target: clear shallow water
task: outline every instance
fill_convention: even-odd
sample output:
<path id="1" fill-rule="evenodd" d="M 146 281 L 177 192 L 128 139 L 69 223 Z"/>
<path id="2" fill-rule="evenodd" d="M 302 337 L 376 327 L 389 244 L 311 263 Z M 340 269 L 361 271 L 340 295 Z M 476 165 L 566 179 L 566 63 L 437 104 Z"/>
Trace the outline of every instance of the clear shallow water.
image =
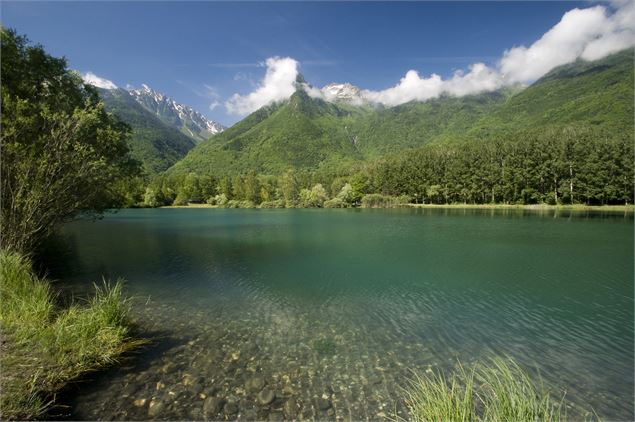
<path id="1" fill-rule="evenodd" d="M 633 420 L 633 215 L 613 214 L 459 210 L 267 210 L 159 209 L 122 211 L 97 222 L 77 221 L 63 230 L 70 251 L 51 268 L 51 276 L 63 280 L 62 286 L 81 292 L 102 276 L 127 279 L 127 292 L 138 297 L 133 316 L 161 340 L 125 366 L 102 375 L 73 394 L 74 417 L 84 419 L 225 419 L 376 419 L 397 414 L 406 416 L 399 394 L 411 370 L 424 371 L 482 359 L 493 354 L 504 354 L 539 370 L 548 385 L 608 419 Z M 277 396 L 270 404 L 259 403 L 253 379 L 260 378 Z M 216 409 L 209 396 L 232 404 Z"/>

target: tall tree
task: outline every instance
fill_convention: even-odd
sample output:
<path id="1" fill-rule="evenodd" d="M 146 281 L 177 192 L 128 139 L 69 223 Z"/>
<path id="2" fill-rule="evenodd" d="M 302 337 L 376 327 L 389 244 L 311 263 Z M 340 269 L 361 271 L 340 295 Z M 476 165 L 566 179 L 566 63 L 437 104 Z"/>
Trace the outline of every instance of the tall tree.
<path id="1" fill-rule="evenodd" d="M 49 56 L 40 45 L 30 45 L 27 39 L 10 30 L 1 28 L 1 117 L 2 131 L 0 138 L 2 157 L 0 168 L 1 189 L 2 247 L 29 253 L 46 236 L 58 226 L 81 212 L 98 213 L 122 200 L 115 186 L 116 182 L 139 173 L 139 164 L 130 158 L 126 138 L 128 131 L 127 127 L 105 111 L 95 90 L 83 82 L 78 73 L 68 70 L 65 59 Z"/>

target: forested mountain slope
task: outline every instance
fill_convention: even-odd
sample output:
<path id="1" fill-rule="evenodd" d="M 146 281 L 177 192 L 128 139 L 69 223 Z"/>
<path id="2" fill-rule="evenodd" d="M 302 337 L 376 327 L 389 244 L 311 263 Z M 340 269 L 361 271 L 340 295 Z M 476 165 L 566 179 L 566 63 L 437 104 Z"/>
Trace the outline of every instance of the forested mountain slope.
<path id="1" fill-rule="evenodd" d="M 178 130 L 167 125 L 137 102 L 129 92 L 123 89 L 99 89 L 99 93 L 105 105 L 106 110 L 114 114 L 131 127 L 132 133 L 129 141 L 133 157 L 142 162 L 146 171 L 153 173 L 164 171 L 186 155 L 189 150 L 195 146 L 195 141 Z"/>
<path id="2" fill-rule="evenodd" d="M 245 173 L 250 170 L 265 174 L 278 174 L 290 168 L 313 170 L 325 165 L 332 168 L 371 159 L 437 142 L 449 142 L 474 138 L 488 139 L 523 130 L 580 125 L 602 128 L 609 134 L 633 133 L 633 50 L 627 50 L 593 62 L 580 61 L 557 68 L 527 88 L 509 87 L 497 91 L 458 98 L 447 96 L 421 103 L 413 102 L 390 108 L 365 105 L 336 104 L 309 97 L 301 88 L 287 101 L 262 108 L 224 132 L 198 145 L 183 159 L 170 169 L 171 174 L 199 173 L 221 176 Z"/>
<path id="3" fill-rule="evenodd" d="M 483 137 L 491 133 L 538 128 L 542 126 L 563 126 L 574 123 L 600 127 L 612 133 L 633 133 L 634 99 L 634 54 L 631 48 L 599 60 L 590 62 L 581 60 L 556 68 L 524 90 L 513 96 L 500 107 L 477 122 L 470 132 Z"/>
<path id="4" fill-rule="evenodd" d="M 445 97 L 425 103 L 411 103 L 388 109 L 378 107 L 337 104 L 310 97 L 302 90 L 297 90 L 289 100 L 257 111 L 226 131 L 199 145 L 170 171 L 179 173 L 192 171 L 200 173 L 227 174 L 243 173 L 249 170 L 265 173 L 277 174 L 289 168 L 300 168 L 313 169 L 325 164 L 336 165 L 360 161 L 388 153 L 419 146 L 432 141 L 464 132 L 479 118 L 506 99 L 504 91 L 459 98 Z"/>

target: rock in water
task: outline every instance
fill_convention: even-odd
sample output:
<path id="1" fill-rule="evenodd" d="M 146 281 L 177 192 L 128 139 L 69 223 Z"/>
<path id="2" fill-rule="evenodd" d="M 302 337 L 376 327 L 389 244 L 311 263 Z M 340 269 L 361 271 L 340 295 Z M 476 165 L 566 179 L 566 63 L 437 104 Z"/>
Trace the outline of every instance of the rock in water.
<path id="1" fill-rule="evenodd" d="M 148 408 L 148 415 L 150 418 L 154 418 L 158 416 L 162 413 L 165 408 L 165 404 L 159 400 L 154 398 L 150 401 Z"/>
<path id="2" fill-rule="evenodd" d="M 209 397 L 205 399 L 203 406 L 203 412 L 205 417 L 208 418 L 213 417 L 219 413 L 222 407 L 225 403 L 224 399 L 217 397 Z"/>
<path id="3" fill-rule="evenodd" d="M 142 407 L 145 406 L 146 402 L 146 399 L 144 398 L 140 398 L 142 399 L 137 399 L 133 401 L 134 406 L 138 407 Z"/>
<path id="4" fill-rule="evenodd" d="M 295 399 L 294 398 L 290 398 L 285 402 L 283 407 L 284 413 L 288 419 L 294 419 L 296 415 L 297 411 L 297 403 Z"/>
<path id="5" fill-rule="evenodd" d="M 231 401 L 228 401 L 225 405 L 223 409 L 225 414 L 229 416 L 238 413 L 238 406 L 235 402 Z"/>
<path id="6" fill-rule="evenodd" d="M 271 403 L 275 399 L 275 395 L 274 391 L 268 388 L 264 388 L 259 394 L 258 392 L 257 398 L 260 404 L 265 405 L 267 405 Z"/>
<path id="7" fill-rule="evenodd" d="M 322 398 L 318 398 L 316 401 L 316 406 L 319 410 L 324 411 L 329 409 L 330 407 L 331 409 L 331 403 L 329 400 Z"/>
<path id="8" fill-rule="evenodd" d="M 245 389 L 250 392 L 257 392 L 261 391 L 264 387 L 265 386 L 265 382 L 263 378 L 261 377 L 253 377 L 248 380 L 245 384 Z"/>
<path id="9" fill-rule="evenodd" d="M 268 421 L 275 422 L 284 420 L 284 417 L 282 413 L 277 412 L 273 412 L 268 415 Z"/>

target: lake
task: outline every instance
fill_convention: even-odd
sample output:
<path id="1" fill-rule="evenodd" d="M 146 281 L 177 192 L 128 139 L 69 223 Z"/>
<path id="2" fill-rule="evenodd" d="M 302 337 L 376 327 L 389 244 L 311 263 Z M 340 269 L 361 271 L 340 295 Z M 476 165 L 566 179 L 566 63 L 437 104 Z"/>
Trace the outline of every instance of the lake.
<path id="1" fill-rule="evenodd" d="M 491 355 L 510 356 L 542 378 L 551 390 L 582 406 L 567 410 L 574 417 L 592 409 L 605 419 L 633 419 L 633 329 L 634 232 L 633 215 L 587 212 L 434 209 L 340 210 L 137 209 L 120 211 L 96 222 L 81 220 L 68 224 L 62 232 L 66 248 L 57 247 L 50 273 L 59 286 L 81 295 L 102 277 L 126 279 L 126 293 L 135 297 L 133 317 L 155 342 L 121 366 L 97 375 L 70 394 L 75 419 L 236 419 L 302 419 L 361 420 L 408 415 L 400 398 L 413 370 L 423 374 L 487 359 Z M 257 394 L 263 387 L 276 394 Z"/>

